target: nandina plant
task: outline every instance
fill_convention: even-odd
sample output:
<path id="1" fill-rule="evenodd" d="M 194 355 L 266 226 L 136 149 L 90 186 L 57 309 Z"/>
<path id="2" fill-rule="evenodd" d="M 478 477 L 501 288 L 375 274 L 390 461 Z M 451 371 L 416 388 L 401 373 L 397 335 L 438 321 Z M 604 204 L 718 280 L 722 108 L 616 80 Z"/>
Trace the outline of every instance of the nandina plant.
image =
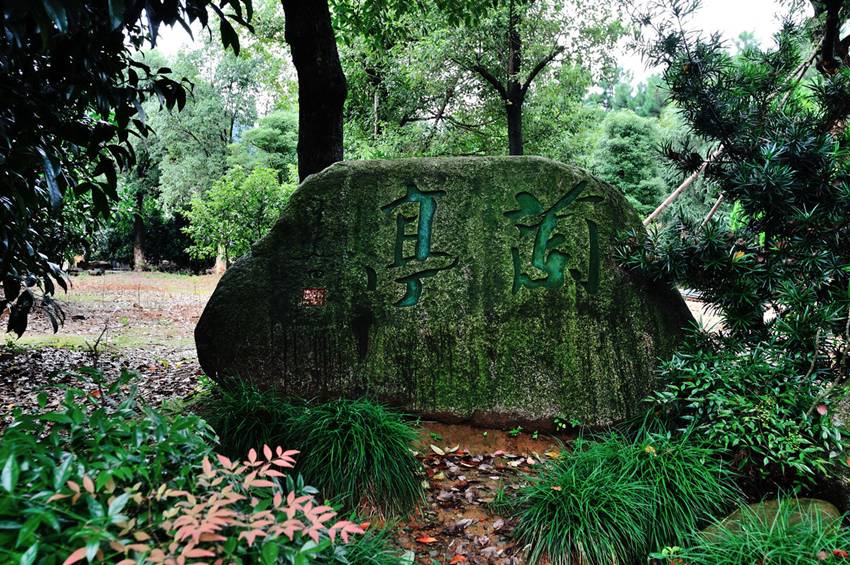
<path id="1" fill-rule="evenodd" d="M 261 458 L 253 448 L 244 462 L 232 461 L 224 456 L 204 457 L 191 491 L 170 488 L 166 482 L 149 494 L 125 492 L 117 497 L 108 493 L 99 493 L 91 478 L 83 476 L 84 489 L 70 479 L 66 484 L 67 491 L 54 494 L 48 501 L 69 500 L 71 505 L 97 503 L 104 497 L 109 508 L 120 505 L 123 510 L 130 501 L 139 509 L 167 506 L 161 514 L 162 520 L 150 520 L 145 528 L 139 528 L 135 519 L 123 518 L 112 522 L 118 530 L 109 542 L 109 549 L 125 557 L 118 565 L 130 565 L 142 561 L 157 564 L 183 563 L 191 559 L 214 559 L 216 563 L 252 562 L 258 558 L 262 563 L 275 564 L 283 557 L 287 563 L 308 563 L 310 558 L 322 553 L 338 539 L 347 544 L 350 535 L 364 533 L 358 524 L 345 520 L 335 520 L 337 514 L 332 507 L 318 503 L 313 495 L 294 489 L 285 490 L 283 470 L 293 468 L 297 452 L 264 446 Z M 84 560 L 89 552 L 87 545 L 82 545 L 66 558 L 65 565 Z"/>
<path id="2" fill-rule="evenodd" d="M 140 404 L 133 394 L 120 393 L 132 376 L 128 374 L 113 383 L 106 383 L 97 370 L 76 376 L 96 378 L 98 383 L 68 389 L 59 410 L 45 411 L 46 398 L 42 398 L 42 410 L 35 414 L 18 414 L 0 439 L 0 562 L 29 563 L 123 562 L 182 563 L 200 562 L 305 564 L 315 560 L 354 564 L 365 562 L 356 558 L 358 549 L 347 553 L 345 542 L 362 530 L 350 521 L 338 521 L 334 509 L 316 500 L 317 491 L 285 473 L 293 466 L 295 452 L 265 447 L 250 451 L 245 461 L 233 461 L 212 451 L 216 439 L 208 425 L 196 415 L 168 414 Z M 385 547 L 380 548 L 384 556 L 392 553 Z"/>

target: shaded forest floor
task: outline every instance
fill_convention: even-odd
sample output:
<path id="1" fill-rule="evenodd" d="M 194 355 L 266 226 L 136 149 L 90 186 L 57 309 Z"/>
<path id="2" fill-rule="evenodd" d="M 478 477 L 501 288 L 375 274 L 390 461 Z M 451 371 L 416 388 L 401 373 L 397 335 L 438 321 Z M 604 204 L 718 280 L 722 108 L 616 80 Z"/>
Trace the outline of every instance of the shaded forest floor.
<path id="1" fill-rule="evenodd" d="M 219 278 L 215 275 L 193 276 L 154 273 L 110 272 L 102 276 L 81 275 L 72 278 L 73 289 L 68 294 L 59 296 L 67 316 L 65 326 L 55 335 L 45 317 L 35 316 L 22 339 L 7 339 L 0 349 L 0 429 L 8 424 L 15 406 L 27 411 L 37 407 L 37 391 L 48 392 L 48 406 L 58 406 L 62 393 L 51 384 L 68 384 L 95 391 L 97 384 L 68 375 L 70 369 L 97 364 L 109 380 L 125 369 L 140 374 L 136 382 L 142 397 L 151 404 L 169 403 L 179 408 L 182 401 L 205 388 L 194 348 L 193 331 L 199 317 Z M 544 461 L 558 456 L 566 439 L 498 430 L 424 422 L 417 451 L 424 467 L 427 502 L 412 518 L 399 525 L 398 545 L 415 553 L 417 563 L 517 565 L 521 562 L 509 535 L 515 525 L 488 508 L 499 489 L 512 490 Z M 699 304 L 688 302 L 698 319 L 707 324 L 712 317 L 699 313 Z"/>

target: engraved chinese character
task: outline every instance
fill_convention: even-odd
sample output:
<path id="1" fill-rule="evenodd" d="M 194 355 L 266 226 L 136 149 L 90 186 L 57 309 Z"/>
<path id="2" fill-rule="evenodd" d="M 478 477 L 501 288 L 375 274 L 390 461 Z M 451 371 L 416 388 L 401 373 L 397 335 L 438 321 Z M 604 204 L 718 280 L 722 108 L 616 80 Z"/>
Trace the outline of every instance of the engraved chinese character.
<path id="1" fill-rule="evenodd" d="M 395 281 L 406 285 L 405 294 L 395 305 L 399 307 L 410 307 L 417 304 L 421 296 L 423 288 L 422 279 L 435 276 L 440 272 L 454 267 L 459 259 L 445 252 L 431 250 L 433 220 L 437 210 L 437 198 L 445 196 L 445 191 L 422 191 L 413 184 L 408 184 L 406 195 L 380 208 L 383 212 L 389 214 L 398 209 L 396 217 L 396 233 L 393 260 L 388 267 L 405 271 L 410 270 L 414 271 L 398 277 Z M 412 253 L 408 253 L 407 248 L 412 246 Z M 405 212 L 414 213 L 406 216 Z M 410 229 L 415 223 L 415 230 Z"/>
<path id="2" fill-rule="evenodd" d="M 566 265 L 571 257 L 560 248 L 566 240 L 564 235 L 557 232 L 558 222 L 568 217 L 565 211 L 573 202 L 600 202 L 603 198 L 596 196 L 580 196 L 587 186 L 586 181 L 581 181 L 550 207 L 546 209 L 536 197 L 528 192 L 521 192 L 515 196 L 519 208 L 505 213 L 506 217 L 513 220 L 522 237 L 531 237 L 533 241 L 531 257 L 531 266 L 539 272 L 530 274 L 523 270 L 519 246 L 511 247 L 514 276 L 512 292 L 516 293 L 523 287 L 531 289 L 543 287 L 548 288 L 559 288 L 564 285 Z M 597 223 L 586 218 L 589 246 L 589 256 L 587 277 L 583 279 L 579 269 L 570 269 L 571 276 L 591 294 L 596 294 L 599 286 L 600 256 Z"/>

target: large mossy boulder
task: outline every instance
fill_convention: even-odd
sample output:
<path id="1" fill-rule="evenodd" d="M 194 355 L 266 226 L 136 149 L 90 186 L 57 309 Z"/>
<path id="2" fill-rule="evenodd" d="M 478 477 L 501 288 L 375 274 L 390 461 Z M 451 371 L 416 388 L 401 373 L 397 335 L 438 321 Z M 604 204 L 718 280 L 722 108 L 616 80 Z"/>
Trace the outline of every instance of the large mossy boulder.
<path id="1" fill-rule="evenodd" d="M 301 397 L 316 398 L 367 395 L 424 415 L 488 424 L 529 423 L 544 424 L 556 416 L 598 426 L 636 413 L 639 400 L 652 388 L 657 358 L 669 356 L 691 316 L 679 294 L 668 286 L 644 282 L 618 267 L 613 256 L 618 231 L 642 227 L 639 217 L 620 192 L 578 169 L 538 157 L 487 157 L 343 162 L 308 178 L 292 196 L 276 227 L 225 273 L 204 311 L 195 332 L 200 363 L 207 374 L 221 382 L 236 378 Z"/>

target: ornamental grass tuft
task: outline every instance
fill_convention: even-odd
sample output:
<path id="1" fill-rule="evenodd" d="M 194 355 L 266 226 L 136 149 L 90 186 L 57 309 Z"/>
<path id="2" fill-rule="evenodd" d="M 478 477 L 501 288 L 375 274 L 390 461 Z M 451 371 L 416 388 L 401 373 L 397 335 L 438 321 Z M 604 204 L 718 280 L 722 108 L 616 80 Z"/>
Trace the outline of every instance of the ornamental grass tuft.
<path id="1" fill-rule="evenodd" d="M 685 548 L 668 548 L 664 553 L 672 561 L 676 560 L 693 565 L 715 565 L 719 563 L 773 563 L 778 565 L 806 563 L 846 563 L 850 556 L 850 530 L 842 526 L 840 519 L 828 516 L 794 498 L 779 498 L 775 512 L 760 512 L 747 507 L 742 508 L 740 518 L 731 523 L 710 528 L 693 536 Z"/>
<path id="2" fill-rule="evenodd" d="M 291 418 L 292 433 L 302 454 L 300 472 L 324 494 L 345 508 L 355 510 L 363 504 L 386 515 L 405 515 L 424 499 L 420 479 L 420 465 L 409 447 L 417 437 L 416 430 L 406 422 L 401 415 L 380 404 L 365 399 L 353 400 L 342 399 L 306 407 Z"/>
<path id="3" fill-rule="evenodd" d="M 199 410 L 218 435 L 221 451 L 230 456 L 240 456 L 252 449 L 258 449 L 265 445 L 284 445 L 291 446 L 295 444 L 291 431 L 290 420 L 300 407 L 289 402 L 278 393 L 273 390 L 264 391 L 249 383 L 242 381 L 236 381 L 226 386 L 215 386 L 209 399 L 202 400 Z"/>
<path id="4" fill-rule="evenodd" d="M 528 564 L 535 565 L 545 556 L 552 565 L 629 563 L 644 562 L 650 551 L 685 539 L 692 532 L 733 507 L 740 499 L 731 473 L 721 465 L 712 450 L 693 443 L 687 437 L 675 438 L 660 434 L 641 433 L 634 441 L 617 434 L 610 434 L 595 441 L 577 440 L 572 452 L 549 465 L 511 500 L 499 500 L 499 506 L 519 520 L 513 535 L 528 548 Z"/>

